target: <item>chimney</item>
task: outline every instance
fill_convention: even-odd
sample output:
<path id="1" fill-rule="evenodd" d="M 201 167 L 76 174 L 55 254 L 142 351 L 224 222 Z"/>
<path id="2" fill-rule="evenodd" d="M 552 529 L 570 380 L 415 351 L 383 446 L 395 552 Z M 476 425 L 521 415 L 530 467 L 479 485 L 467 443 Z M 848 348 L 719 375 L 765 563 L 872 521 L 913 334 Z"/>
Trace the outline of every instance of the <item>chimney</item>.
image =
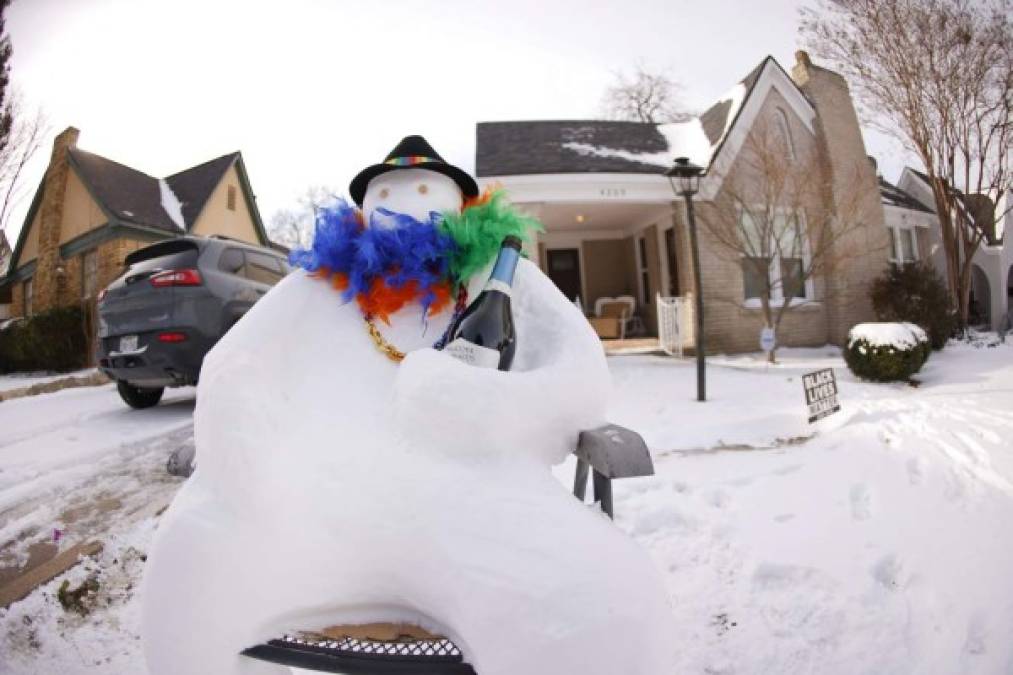
<path id="1" fill-rule="evenodd" d="M 33 284 L 34 299 L 33 303 L 35 311 L 43 311 L 59 306 L 66 287 L 66 265 L 59 252 L 65 195 L 69 169 L 68 150 L 75 147 L 80 133 L 75 127 L 69 127 L 55 137 L 50 162 L 45 174 L 43 192 L 39 213 L 39 237 L 37 263 Z"/>
<path id="2" fill-rule="evenodd" d="M 803 86 L 808 82 L 813 64 L 807 51 L 803 50 L 799 50 L 795 52 L 796 62 L 792 68 L 791 74 L 792 78 L 799 87 Z"/>

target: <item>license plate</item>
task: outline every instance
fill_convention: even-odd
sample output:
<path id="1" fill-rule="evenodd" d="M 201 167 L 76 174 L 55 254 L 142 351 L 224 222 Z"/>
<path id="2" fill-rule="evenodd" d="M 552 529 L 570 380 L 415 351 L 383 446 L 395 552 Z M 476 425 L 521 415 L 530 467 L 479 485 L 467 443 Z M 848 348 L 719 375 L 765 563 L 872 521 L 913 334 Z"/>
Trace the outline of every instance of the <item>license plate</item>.
<path id="1" fill-rule="evenodd" d="M 134 351 L 137 349 L 138 341 L 138 335 L 128 335 L 120 338 L 119 347 L 119 351 L 125 353 Z"/>

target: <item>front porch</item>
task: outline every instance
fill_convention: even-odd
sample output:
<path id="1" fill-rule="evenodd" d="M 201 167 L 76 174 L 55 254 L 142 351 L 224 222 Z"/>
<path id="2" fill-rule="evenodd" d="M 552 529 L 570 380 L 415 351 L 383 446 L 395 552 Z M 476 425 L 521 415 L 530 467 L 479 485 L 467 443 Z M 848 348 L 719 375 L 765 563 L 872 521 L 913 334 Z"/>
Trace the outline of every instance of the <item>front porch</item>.
<path id="1" fill-rule="evenodd" d="M 655 337 L 645 337 L 641 338 L 615 339 L 602 339 L 602 345 L 606 355 L 643 354 L 664 353 L 659 339 Z"/>
<path id="2" fill-rule="evenodd" d="M 670 352 L 693 348 L 694 344 L 688 286 L 690 265 L 685 229 L 681 224 L 681 208 L 669 201 L 660 199 L 635 201 L 612 197 L 561 202 L 517 203 L 540 221 L 545 229 L 529 247 L 528 254 L 571 301 L 581 308 L 598 333 L 608 353 L 623 353 L 661 350 L 663 345 Z"/>

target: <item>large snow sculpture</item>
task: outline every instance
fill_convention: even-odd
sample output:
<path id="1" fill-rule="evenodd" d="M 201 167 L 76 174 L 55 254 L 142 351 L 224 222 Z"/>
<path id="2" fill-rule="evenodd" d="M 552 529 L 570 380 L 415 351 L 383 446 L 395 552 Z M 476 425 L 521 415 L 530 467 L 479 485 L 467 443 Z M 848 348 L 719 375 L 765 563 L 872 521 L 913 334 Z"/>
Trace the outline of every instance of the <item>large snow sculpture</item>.
<path id="1" fill-rule="evenodd" d="M 387 280 L 386 296 L 354 260 L 344 272 L 321 268 L 326 254 L 316 246 L 299 260 L 317 272 L 295 271 L 262 299 L 208 355 L 202 371 L 196 411 L 197 469 L 163 516 L 147 564 L 143 602 L 143 639 L 152 675 L 246 675 L 285 673 L 287 669 L 242 657 L 240 650 L 292 630 L 377 621 L 408 621 L 453 638 L 480 675 L 616 675 L 659 675 L 667 672 L 670 617 L 664 588 L 647 555 L 605 518 L 575 500 L 547 469 L 573 451 L 579 431 L 603 424 L 609 381 L 601 346 L 579 312 L 532 263 L 522 260 L 516 272 L 512 303 L 519 344 L 511 372 L 472 367 L 432 348 L 451 320 L 454 292 L 439 275 Z M 478 190 L 467 174 L 443 162 L 421 137 L 407 137 L 382 164 L 368 168 L 352 184 L 352 197 L 364 206 L 365 229 L 348 226 L 350 207 L 337 207 L 318 222 L 318 244 L 326 245 L 327 236 L 375 236 L 352 246 L 361 259 L 362 248 L 389 246 L 383 232 L 441 222 L 433 210 L 451 219 Z M 408 251 L 371 251 L 366 267 L 389 255 L 416 256 L 454 240 L 452 260 L 425 269 L 463 270 L 469 297 L 478 297 L 502 233 L 483 244 L 481 212 L 467 209 L 439 235 L 419 234 Z M 408 353 L 400 365 L 383 356 L 363 321 L 368 313 L 382 342 Z M 471 208 L 524 223 L 495 196 Z M 414 297 L 396 308 L 410 284 Z M 400 273 L 418 267 L 417 260 L 406 260 Z"/>

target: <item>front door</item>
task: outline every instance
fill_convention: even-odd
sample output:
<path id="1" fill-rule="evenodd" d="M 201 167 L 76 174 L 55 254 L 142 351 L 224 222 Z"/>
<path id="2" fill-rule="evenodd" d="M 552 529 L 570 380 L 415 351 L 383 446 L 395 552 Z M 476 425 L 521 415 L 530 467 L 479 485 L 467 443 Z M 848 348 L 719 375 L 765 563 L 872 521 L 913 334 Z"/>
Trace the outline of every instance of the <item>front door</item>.
<path id="1" fill-rule="evenodd" d="M 574 302 L 581 293 L 581 282 L 579 258 L 579 249 L 553 249 L 546 251 L 547 259 L 548 275 L 567 298 Z"/>

